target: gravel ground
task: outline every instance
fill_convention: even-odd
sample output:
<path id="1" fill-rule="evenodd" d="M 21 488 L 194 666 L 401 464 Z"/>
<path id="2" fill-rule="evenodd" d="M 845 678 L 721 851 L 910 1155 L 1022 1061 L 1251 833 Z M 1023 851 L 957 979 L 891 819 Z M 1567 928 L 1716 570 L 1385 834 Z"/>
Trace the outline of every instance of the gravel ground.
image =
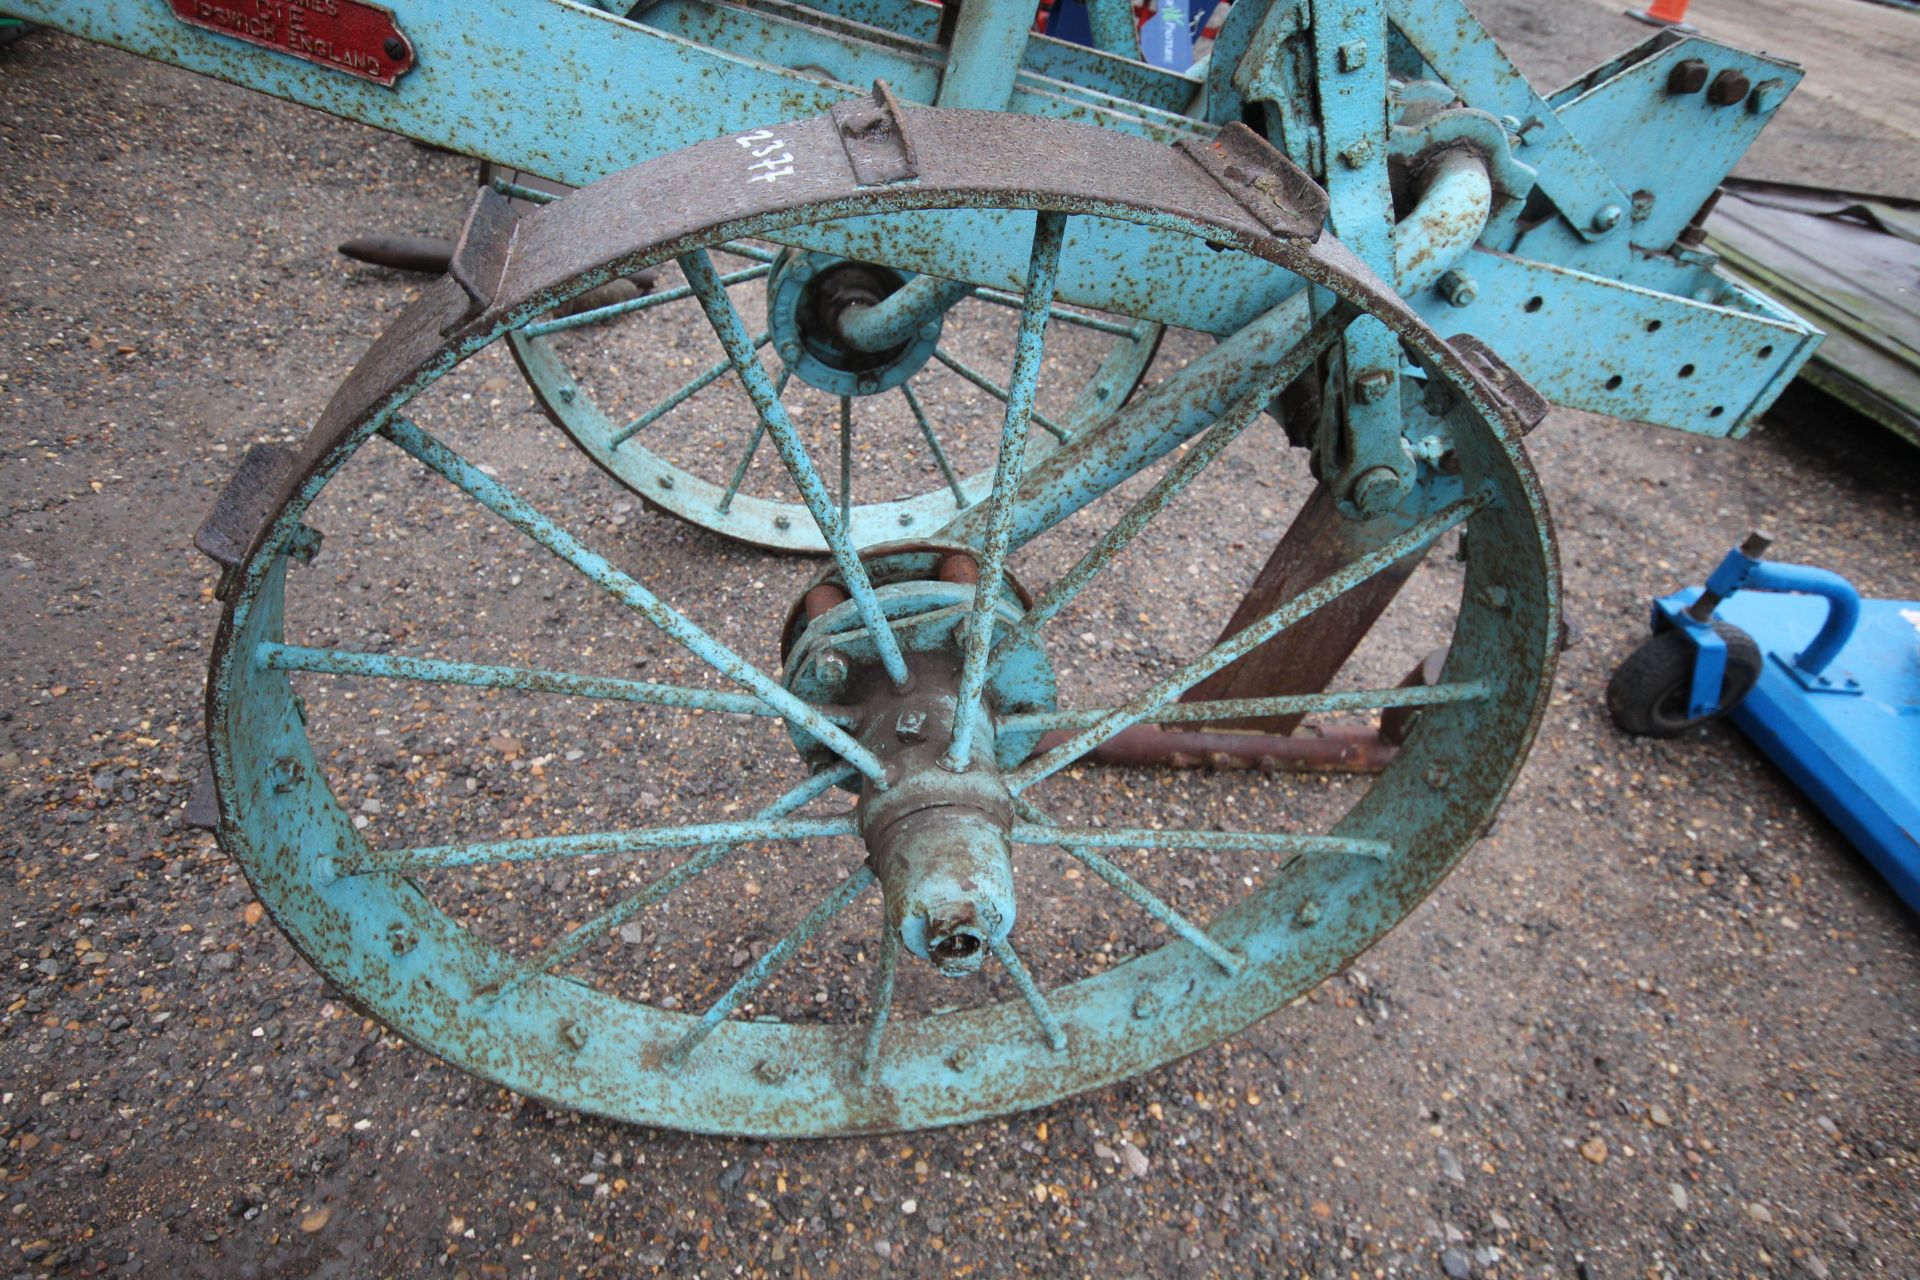
<path id="1" fill-rule="evenodd" d="M 1541 738 L 1496 828 L 1447 883 L 1358 968 L 1233 1041 L 1145 1077 L 1027 1115 L 936 1133 L 818 1143 L 721 1141 L 559 1114 L 457 1073 L 350 1012 L 262 917 L 242 876 L 181 814 L 200 759 L 200 681 L 217 605 L 189 535 L 249 442 L 297 439 L 346 368 L 410 295 L 408 279 L 341 263 L 331 246 L 366 229 L 441 233 L 458 221 L 466 165 L 387 137 L 63 39 L 39 36 L 0 55 L 0 152 L 6 170 L 0 415 L 0 681 L 0 863 L 11 949 L 0 1034 L 6 1228 L 0 1268 L 25 1274 L 372 1275 L 879 1274 L 1763 1276 L 1919 1274 L 1914 920 L 1781 777 L 1724 727 L 1669 744 L 1621 738 L 1599 704 L 1606 676 L 1639 637 L 1647 597 L 1693 578 L 1754 522 L 1769 524 L 1784 556 L 1832 566 L 1873 594 L 1914 595 L 1920 463 L 1812 405 L 1724 444 L 1558 412 L 1530 441 L 1558 520 L 1574 635 Z M 363 702 L 317 684 L 315 723 L 392 726 L 325 741 L 340 793 L 377 831 L 442 832 L 686 805 L 769 786 L 712 737 L 661 764 L 656 729 L 560 707 L 517 730 L 485 699 Z M 614 673 L 677 671 L 658 641 L 641 647 L 556 571 L 372 471 L 331 496 L 332 534 L 434 522 L 434 537 L 378 555 L 330 546 L 312 572 L 314 609 L 403 640 L 449 601 L 499 613 L 467 638 L 512 656 L 559 622 Z M 1295 465 L 1269 442 L 1226 458 L 1217 481 L 1255 488 L 1203 493 L 1131 573 L 1136 612 L 1089 606 L 1062 676 L 1093 692 L 1189 653 L 1245 586 L 1303 490 Z M 461 370 L 447 404 L 477 416 L 496 465 L 678 590 L 706 592 L 723 632 L 759 647 L 807 567 L 731 547 L 644 510 L 561 447 L 503 361 Z M 594 972 L 610 981 L 678 959 L 713 983 L 780 932 L 747 913 L 664 917 Z M 1341 805 L 1355 785 L 1194 775 L 1176 784 L 1200 819 L 1247 809 L 1300 821 Z M 1035 886 L 1053 935 L 1035 965 L 1053 979 L 1077 952 L 1151 940 L 1139 919 L 1085 893 Z M 1360 657 L 1363 673 L 1402 667 L 1443 629 L 1458 571 L 1438 556 Z M 1515 54 L 1546 76 L 1639 34 L 1569 0 L 1521 30 Z M 769 1013 L 827 1017 L 861 994 L 852 930 L 767 996 Z M 516 895 L 489 926 L 522 941 L 546 927 L 528 888 L 567 903 L 598 888 L 537 876 L 476 882 L 442 901 Z M 778 864 L 721 886 L 721 902 L 780 900 L 818 868 Z M 1154 777 L 1107 774 L 1081 803 L 1118 821 Z M 1233 887 L 1215 858 L 1173 885 L 1204 909 Z M 411 563 L 450 570 L 443 595 L 409 591 Z"/>

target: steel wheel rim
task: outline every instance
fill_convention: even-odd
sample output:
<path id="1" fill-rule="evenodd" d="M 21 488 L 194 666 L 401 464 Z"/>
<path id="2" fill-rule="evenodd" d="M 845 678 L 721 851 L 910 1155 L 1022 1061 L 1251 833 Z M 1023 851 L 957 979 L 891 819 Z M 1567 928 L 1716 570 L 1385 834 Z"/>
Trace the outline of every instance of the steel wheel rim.
<path id="1" fill-rule="evenodd" d="M 334 875 L 334 862 L 360 843 L 314 758 L 288 677 L 257 662 L 258 644 L 279 639 L 286 556 L 304 511 L 350 454 L 435 377 L 513 327 L 507 311 L 425 344 L 398 370 L 386 338 L 365 361 L 393 385 L 332 439 L 318 432 L 304 471 L 236 574 L 209 681 L 210 741 L 221 802 L 221 835 L 294 945 L 359 1006 L 427 1049 L 476 1074 L 565 1107 L 682 1129 L 772 1135 L 868 1132 L 954 1123 L 1042 1104 L 1134 1074 L 1212 1044 L 1279 1007 L 1377 941 L 1445 875 L 1489 821 L 1519 765 L 1544 701 L 1558 637 L 1557 576 L 1537 485 L 1512 432 L 1488 428 L 1457 441 L 1463 477 L 1493 498 L 1470 514 L 1476 555 L 1469 565 L 1448 675 L 1499 682 L 1496 700 L 1427 707 L 1395 761 L 1334 829 L 1335 837 L 1396 841 L 1391 864 L 1356 858 L 1301 859 L 1210 922 L 1207 931 L 1248 960 L 1234 978 L 1177 940 L 1049 994 L 1074 1046 L 1068 1062 L 1036 1048 L 1029 1011 L 1016 1002 L 892 1024 L 883 1068 L 869 1087 L 856 1074 L 862 1027 L 724 1021 L 679 1071 L 658 1065 L 690 1016 L 632 1003 L 549 974 L 494 991 L 505 957 L 446 918 L 406 879 Z M 1069 191 L 1033 199 L 1043 209 L 1125 219 L 1138 211 Z M 677 237 L 658 257 L 758 229 L 738 220 Z M 1450 350 L 1419 351 L 1468 398 L 1483 393 Z M 430 319 L 466 310 L 457 288 L 445 280 L 415 307 Z M 569 278 L 561 296 L 636 266 L 630 255 Z M 782 211 L 795 221 L 845 209 L 845 196 Z"/>

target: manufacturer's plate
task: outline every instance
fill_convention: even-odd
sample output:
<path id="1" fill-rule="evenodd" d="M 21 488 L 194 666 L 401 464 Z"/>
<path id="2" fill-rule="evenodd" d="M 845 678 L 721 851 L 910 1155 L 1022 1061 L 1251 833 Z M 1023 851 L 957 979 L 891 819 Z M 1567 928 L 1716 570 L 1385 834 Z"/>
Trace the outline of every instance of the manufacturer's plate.
<path id="1" fill-rule="evenodd" d="M 399 29 L 392 11 L 361 0 L 168 0 L 173 13 L 181 22 L 389 86 L 414 65 L 414 49 Z"/>

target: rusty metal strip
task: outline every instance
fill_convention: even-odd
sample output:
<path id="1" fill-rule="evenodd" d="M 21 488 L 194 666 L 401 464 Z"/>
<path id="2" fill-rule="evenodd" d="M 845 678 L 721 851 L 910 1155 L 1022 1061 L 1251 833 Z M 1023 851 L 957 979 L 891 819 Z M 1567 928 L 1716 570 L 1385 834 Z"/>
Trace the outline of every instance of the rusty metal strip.
<path id="1" fill-rule="evenodd" d="M 1470 334 L 1462 333 L 1447 339 L 1450 346 L 1460 353 L 1468 367 L 1484 382 L 1489 390 L 1509 409 L 1520 425 L 1522 434 L 1529 432 L 1543 420 L 1551 407 L 1549 401 L 1488 345 Z"/>
<path id="2" fill-rule="evenodd" d="M 1178 150 L 1192 159 L 1266 229 L 1284 237 L 1317 241 L 1328 216 L 1328 195 L 1311 177 L 1244 124 L 1230 122 L 1211 140 L 1184 139 L 1175 144 Z"/>
<path id="3" fill-rule="evenodd" d="M 882 186 L 911 180 L 919 176 L 918 160 L 901 105 L 884 80 L 875 80 L 870 99 L 852 99 L 837 103 L 829 111 L 858 184 L 863 187 Z"/>
<path id="4" fill-rule="evenodd" d="M 446 270 L 473 301 L 472 311 L 477 312 L 491 305 L 498 292 L 510 255 L 513 236 L 518 219 L 512 200 L 490 187 L 479 187 Z"/>

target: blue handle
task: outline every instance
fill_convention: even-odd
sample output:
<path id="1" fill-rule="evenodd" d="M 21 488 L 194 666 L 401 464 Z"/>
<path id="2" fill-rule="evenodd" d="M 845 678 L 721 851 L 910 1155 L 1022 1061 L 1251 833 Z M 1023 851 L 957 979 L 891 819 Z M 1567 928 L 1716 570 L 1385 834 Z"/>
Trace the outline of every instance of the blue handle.
<path id="1" fill-rule="evenodd" d="M 1794 659 L 1795 666 L 1810 676 L 1818 676 L 1848 642 L 1859 620 L 1861 609 L 1859 593 L 1846 579 L 1831 571 L 1811 566 L 1767 562 L 1736 549 L 1729 553 L 1705 583 L 1705 591 L 1723 600 L 1742 589 L 1815 595 L 1828 600 L 1828 614 L 1812 643 Z"/>

